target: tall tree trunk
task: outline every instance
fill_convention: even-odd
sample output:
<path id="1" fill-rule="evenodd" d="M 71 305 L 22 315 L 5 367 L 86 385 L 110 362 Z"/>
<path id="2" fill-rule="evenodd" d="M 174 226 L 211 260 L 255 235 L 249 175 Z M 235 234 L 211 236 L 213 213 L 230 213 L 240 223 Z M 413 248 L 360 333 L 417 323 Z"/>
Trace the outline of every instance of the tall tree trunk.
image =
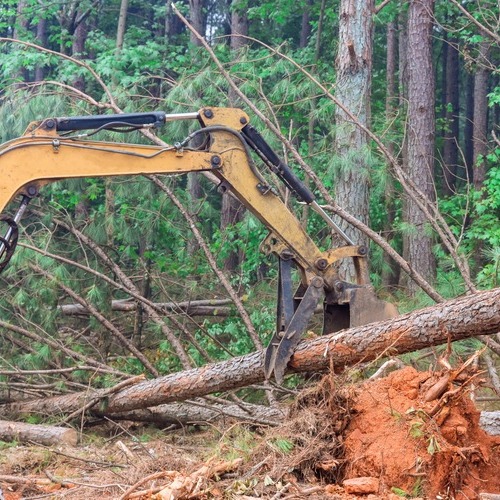
<path id="1" fill-rule="evenodd" d="M 47 25 L 47 21 L 44 17 L 40 17 L 37 25 L 36 42 L 43 47 L 47 47 L 48 43 Z M 41 64 L 37 64 L 35 71 L 35 76 L 34 80 L 39 82 L 44 80 L 45 76 L 45 67 Z"/>
<path id="2" fill-rule="evenodd" d="M 85 46 L 88 34 L 88 26 L 86 18 L 76 26 L 74 33 L 73 43 L 72 50 L 72 56 L 78 59 L 82 59 L 85 55 Z M 73 81 L 73 86 L 81 91 L 85 91 L 85 80 L 84 76 L 80 74 Z"/>
<path id="3" fill-rule="evenodd" d="M 205 25 L 203 13 L 204 0 L 189 0 L 190 12 L 190 22 L 193 27 L 200 35 L 205 36 Z M 201 44 L 200 42 L 193 33 L 190 33 L 190 40 L 193 45 L 200 46 Z"/>
<path id="4" fill-rule="evenodd" d="M 408 14 L 406 9 L 402 6 L 400 1 L 400 11 L 398 17 L 398 47 L 399 51 L 398 56 L 399 73 L 398 71 L 399 87 L 399 109 L 403 117 L 407 117 L 408 109 Z M 401 146 L 401 161 L 404 169 L 407 170 L 408 160 L 408 139 L 407 134 L 404 134 Z M 406 287 L 409 279 L 406 274 L 399 271 L 399 287 Z M 403 244 L 403 257 L 408 260 L 407 250 Z"/>
<path id="5" fill-rule="evenodd" d="M 202 198 L 203 192 L 200 180 L 200 176 L 196 173 L 190 173 L 187 175 L 188 179 L 187 184 L 190 200 L 189 209 L 192 217 L 197 220 L 197 213 L 199 209 L 199 203 Z M 200 35 L 205 36 L 205 24 L 203 14 L 203 0 L 189 0 L 190 12 L 190 20 L 191 24 Z M 194 237 L 190 237 L 188 244 L 188 254 L 192 255 L 199 250 L 199 245 Z M 192 44 L 199 47 L 201 43 L 194 34 L 190 32 L 190 40 Z"/>
<path id="6" fill-rule="evenodd" d="M 397 61 L 397 34 L 396 25 L 393 21 L 387 24 L 386 82 L 387 86 L 386 95 L 386 122 L 388 127 L 392 123 L 396 115 L 396 83 Z M 387 211 L 387 218 L 384 226 L 387 242 L 392 241 L 392 230 L 394 226 L 395 214 L 395 193 L 392 175 L 387 177 L 385 200 Z M 399 268 L 394 261 L 388 254 L 384 252 L 384 268 L 382 272 L 382 283 L 384 287 L 392 288 L 398 285 L 399 279 Z M 389 152 L 394 155 L 394 144 L 391 139 L 387 145 Z"/>
<path id="7" fill-rule="evenodd" d="M 16 16 L 13 33 L 13 38 L 20 39 L 25 39 L 27 30 L 29 25 L 28 17 L 25 14 L 25 10 L 27 6 L 27 0 L 20 0 L 17 5 Z M 29 82 L 29 73 L 27 69 L 23 67 L 20 67 L 13 76 L 16 81 L 20 83 L 15 83 L 15 88 L 21 88 L 25 82 Z"/>
<path id="8" fill-rule="evenodd" d="M 370 106 L 373 32 L 373 0 L 340 0 L 339 45 L 336 62 L 337 75 L 336 96 L 340 102 L 352 112 L 362 124 L 369 126 L 370 118 Z M 369 188 L 369 149 L 366 134 L 355 125 L 351 121 L 339 107 L 335 110 L 335 147 L 338 160 L 335 176 L 335 194 L 337 203 L 365 224 L 369 222 L 369 208 L 368 204 Z M 366 239 L 355 229 L 349 226 L 342 228 L 356 244 L 366 244 Z M 354 268 L 351 263 L 342 265 L 341 272 L 347 280 L 352 281 L 355 276 Z M 334 239 L 338 246 L 346 243 L 335 235 Z"/>
<path id="9" fill-rule="evenodd" d="M 473 146 L 473 186 L 476 191 L 480 191 L 483 187 L 486 174 L 486 155 L 488 151 L 488 139 L 487 135 L 488 123 L 488 84 L 489 72 L 487 68 L 490 47 L 489 42 L 484 41 L 479 44 L 479 52 L 477 57 L 475 74 L 474 79 L 474 101 L 472 142 Z M 475 263 L 476 270 L 479 271 L 483 266 L 485 261 L 484 254 L 484 240 L 476 239 L 473 259 Z"/>
<path id="10" fill-rule="evenodd" d="M 445 117 L 446 129 L 444 139 L 443 156 L 444 170 L 442 191 L 444 195 L 451 195 L 455 192 L 459 153 L 459 72 L 460 74 L 459 61 L 458 42 L 456 38 L 449 38 L 448 45 L 446 63 L 446 80 L 445 99 L 446 113 Z"/>
<path id="11" fill-rule="evenodd" d="M 129 0 L 121 0 L 120 9 L 117 27 L 116 36 L 116 53 L 120 54 L 123 48 L 125 32 L 126 32 L 126 24 L 128 9 Z"/>
<path id="12" fill-rule="evenodd" d="M 233 0 L 231 6 L 231 32 L 230 47 L 233 52 L 236 52 L 248 45 L 248 40 L 243 37 L 248 36 L 249 24 L 247 10 L 245 5 L 242 6 L 241 0 Z"/>
<path id="13" fill-rule="evenodd" d="M 474 102 L 474 75 L 470 73 L 467 73 L 466 80 L 465 113 L 464 136 L 464 154 L 468 181 L 472 186 L 473 180 L 473 156 L 474 158 L 473 138 Z"/>
<path id="14" fill-rule="evenodd" d="M 484 158 L 487 152 L 488 97 L 488 82 L 489 72 L 486 66 L 489 52 L 489 42 L 484 41 L 480 43 L 474 82 L 474 104 L 473 127 L 473 141 L 474 189 L 479 190 L 483 187 L 486 171 Z"/>
<path id="15" fill-rule="evenodd" d="M 433 0 L 411 0 L 409 5 L 408 22 L 408 47 L 407 52 L 408 74 L 408 161 L 407 168 L 409 177 L 431 203 L 435 198 L 434 183 L 434 142 L 435 126 L 434 103 L 434 73 L 432 59 Z M 411 228 L 403 237 L 404 254 L 413 267 L 432 284 L 435 274 L 435 260 L 432 250 L 432 235 L 427 232 L 425 215 L 412 199 L 406 199 L 405 208 L 405 220 Z M 408 285 L 409 294 L 416 293 L 417 287 L 411 280 Z"/>
<path id="16" fill-rule="evenodd" d="M 399 70 L 398 74 L 399 82 L 399 105 L 401 110 L 407 110 L 408 88 L 408 59 L 407 55 L 408 49 L 408 36 L 407 13 L 402 10 L 399 15 L 398 22 L 398 64 Z"/>
<path id="17" fill-rule="evenodd" d="M 302 48 L 306 47 L 311 33 L 310 15 L 311 5 L 311 0 L 307 0 L 302 13 L 301 29 L 300 34 L 299 47 Z"/>
<path id="18" fill-rule="evenodd" d="M 174 14 L 172 8 L 172 0 L 167 0 L 165 22 L 165 37 L 167 41 L 172 41 L 173 38 L 182 33 L 183 29 L 185 28 L 182 22 L 179 17 Z"/>

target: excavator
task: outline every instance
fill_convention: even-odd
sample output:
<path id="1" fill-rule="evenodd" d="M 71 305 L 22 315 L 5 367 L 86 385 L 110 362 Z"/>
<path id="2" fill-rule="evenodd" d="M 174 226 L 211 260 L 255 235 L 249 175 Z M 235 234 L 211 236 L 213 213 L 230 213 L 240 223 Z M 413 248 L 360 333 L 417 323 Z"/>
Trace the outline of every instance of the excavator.
<path id="1" fill-rule="evenodd" d="M 276 330 L 264 353 L 265 376 L 281 383 L 288 363 L 321 299 L 323 304 L 323 333 L 329 333 L 393 317 L 396 313 L 394 306 L 377 298 L 368 277 L 367 247 L 354 243 L 318 203 L 314 194 L 273 150 L 263 137 L 250 123 L 249 117 L 244 111 L 234 108 L 205 107 L 197 112 L 169 114 L 163 111 L 50 118 L 31 123 L 23 135 L 0 146 L 0 219 L 7 231 L 0 239 L 0 272 L 6 267 L 14 252 L 19 237 L 19 223 L 31 200 L 38 195 L 45 185 L 63 179 L 74 178 L 154 174 L 175 175 L 208 171 L 216 181 L 221 192 L 228 192 L 242 203 L 270 232 L 261 245 L 262 253 L 275 255 L 278 259 L 278 281 Z M 310 206 L 345 241 L 345 245 L 321 251 L 276 190 L 257 167 L 254 158 L 276 175 L 297 200 Z M 157 129 L 176 120 L 193 120 L 198 128 L 181 141 L 166 147 L 91 140 L 93 135 L 102 130 L 124 132 L 142 129 Z M 352 259 L 356 276 L 355 283 L 345 281 L 339 276 L 338 265 L 342 259 Z M 13 216 L 5 215 L 6 207 L 15 200 L 20 202 Z M 301 282 L 295 291 L 291 271 L 296 268 Z"/>

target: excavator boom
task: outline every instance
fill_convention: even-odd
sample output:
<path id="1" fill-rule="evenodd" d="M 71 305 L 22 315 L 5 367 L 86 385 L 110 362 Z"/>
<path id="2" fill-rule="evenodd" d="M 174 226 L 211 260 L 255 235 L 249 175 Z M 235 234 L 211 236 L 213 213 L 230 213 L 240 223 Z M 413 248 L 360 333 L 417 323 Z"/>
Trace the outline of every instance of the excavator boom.
<path id="1" fill-rule="evenodd" d="M 386 318 L 393 310 L 376 298 L 368 280 L 366 248 L 354 244 L 319 206 L 313 194 L 274 152 L 262 137 L 249 123 L 249 116 L 239 109 L 206 107 L 196 113 L 167 114 L 163 112 L 52 118 L 30 124 L 24 135 L 0 146 L 0 214 L 17 196 L 21 200 L 18 211 L 12 218 L 2 215 L 0 220 L 8 224 L 7 233 L 0 240 L 0 271 L 6 266 L 14 251 L 18 236 L 18 224 L 30 200 L 38 195 L 43 186 L 60 179 L 148 174 L 174 175 L 206 171 L 218 182 L 220 191 L 232 194 L 269 229 L 269 235 L 261 246 L 263 252 L 276 254 L 280 262 L 277 328 L 265 355 L 266 377 L 274 375 L 278 381 L 282 379 L 288 362 L 320 299 L 324 297 L 325 329 L 329 332 Z M 348 245 L 322 252 L 305 231 L 300 222 L 253 163 L 251 152 L 256 153 L 270 170 L 275 173 L 299 200 L 308 204 L 321 215 L 328 225 L 343 237 Z M 174 120 L 198 120 L 200 128 L 181 141 L 165 147 L 88 140 L 90 136 L 101 130 L 129 131 L 144 128 L 156 128 Z M 335 263 L 344 258 L 354 259 L 357 276 L 356 284 L 344 282 L 337 274 Z M 301 283 L 295 295 L 291 288 L 291 265 L 298 269 Z M 197 148 L 189 146 L 197 135 L 204 135 L 203 145 Z"/>

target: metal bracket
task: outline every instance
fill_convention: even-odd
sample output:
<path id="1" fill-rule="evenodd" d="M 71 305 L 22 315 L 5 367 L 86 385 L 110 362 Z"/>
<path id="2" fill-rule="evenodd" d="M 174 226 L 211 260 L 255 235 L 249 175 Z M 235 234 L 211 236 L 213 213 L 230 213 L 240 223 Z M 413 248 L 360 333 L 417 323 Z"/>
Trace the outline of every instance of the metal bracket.
<path id="1" fill-rule="evenodd" d="M 315 277 L 307 288 L 302 299 L 295 311 L 285 330 L 276 332 L 266 350 L 265 357 L 264 367 L 266 379 L 269 379 L 273 373 L 277 382 L 282 383 L 287 365 L 309 322 L 323 293 L 324 282 L 321 278 Z"/>

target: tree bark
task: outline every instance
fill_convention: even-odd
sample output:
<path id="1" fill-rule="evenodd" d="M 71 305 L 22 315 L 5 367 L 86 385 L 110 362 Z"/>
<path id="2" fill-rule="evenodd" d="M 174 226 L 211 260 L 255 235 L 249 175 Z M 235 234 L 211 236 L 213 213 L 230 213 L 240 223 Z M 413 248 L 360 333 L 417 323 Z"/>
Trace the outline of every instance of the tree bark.
<path id="1" fill-rule="evenodd" d="M 73 43 L 72 50 L 72 56 L 77 59 L 83 59 L 86 55 L 85 47 L 88 34 L 88 25 L 86 17 L 76 27 L 74 33 Z M 79 74 L 73 81 L 73 86 L 81 91 L 85 91 L 85 79 L 83 75 Z"/>
<path id="2" fill-rule="evenodd" d="M 40 17 L 37 26 L 36 39 L 36 43 L 44 47 L 48 47 L 47 21 L 44 17 Z M 42 64 L 37 64 L 35 70 L 35 74 L 34 81 L 40 82 L 44 80 L 46 71 L 45 70 L 45 66 Z"/>
<path id="3" fill-rule="evenodd" d="M 474 171 L 473 175 L 474 187 L 477 191 L 481 189 L 485 180 L 486 170 L 484 158 L 488 150 L 487 145 L 488 141 L 487 136 L 488 112 L 488 82 L 489 72 L 486 66 L 489 52 L 489 42 L 484 41 L 480 43 L 477 63 L 477 67 L 474 80 L 474 104 L 473 127 L 473 159 Z"/>
<path id="4" fill-rule="evenodd" d="M 407 170 L 410 178 L 420 190 L 431 201 L 435 199 L 434 182 L 434 139 L 435 129 L 434 102 L 434 72 L 432 60 L 432 42 L 433 10 L 434 0 L 412 0 L 409 5 L 407 58 L 408 68 L 408 159 Z M 425 215 L 412 199 L 407 199 L 405 205 L 405 220 L 411 229 L 403 236 L 403 253 L 405 258 L 428 282 L 432 283 L 435 275 L 435 261 L 432 249 L 433 242 L 432 237 L 426 230 L 427 220 Z M 411 280 L 407 285 L 410 294 L 415 294 L 418 288 Z"/>
<path id="5" fill-rule="evenodd" d="M 500 411 L 493 411 L 489 412 L 481 412 L 480 421 L 481 426 L 488 434 L 493 435 L 500 436 Z"/>
<path id="6" fill-rule="evenodd" d="M 126 28 L 126 23 L 127 17 L 129 0 L 121 0 L 120 9 L 117 27 L 116 38 L 116 52 L 118 56 L 123 49 L 124 39 Z"/>
<path id="7" fill-rule="evenodd" d="M 24 12 L 27 6 L 28 6 L 26 0 L 20 0 L 17 5 L 16 15 L 16 19 L 14 25 L 13 34 L 13 38 L 18 39 L 25 39 L 27 30 L 29 26 L 29 22 L 27 17 Z M 15 73 L 16 74 L 12 75 L 16 82 L 14 86 L 16 88 L 21 88 L 25 82 L 29 82 L 29 74 L 28 70 L 24 67 L 20 67 Z"/>
<path id="8" fill-rule="evenodd" d="M 194 172 L 187 173 L 187 190 L 189 194 L 189 202 L 188 204 L 191 217 L 198 222 L 198 212 L 200 208 L 200 204 L 203 197 L 203 191 L 199 174 Z M 204 0 L 189 0 L 189 4 L 190 22 L 194 29 L 203 37 L 205 36 L 205 17 L 203 12 Z M 187 251 L 189 256 L 193 256 L 200 248 L 198 243 L 194 237 L 190 235 L 187 245 Z M 190 31 L 190 42 L 197 47 L 201 47 L 201 41 Z M 193 142 L 193 148 L 198 145 L 196 141 L 201 140 L 198 136 Z"/>
<path id="9" fill-rule="evenodd" d="M 387 39 L 386 66 L 386 82 L 387 86 L 386 95 L 386 122 L 388 127 L 392 124 L 396 116 L 397 102 L 396 85 L 397 63 L 397 31 L 395 22 L 390 22 L 387 26 L 386 41 Z M 393 229 L 396 212 L 394 183 L 391 175 L 388 175 L 385 190 L 385 200 L 387 215 L 384 225 L 385 237 L 389 244 L 393 239 Z M 400 269 L 392 257 L 384 252 L 384 266 L 382 272 L 382 283 L 385 288 L 395 288 L 399 281 Z M 390 153 L 394 155 L 394 142 L 390 139 L 387 146 Z"/>
<path id="10" fill-rule="evenodd" d="M 493 334 L 500 330 L 500 288 L 465 296 L 383 322 L 366 325 L 309 340 L 303 340 L 296 350 L 287 368 L 287 373 L 314 372 L 326 371 L 332 367 L 338 371 L 347 366 L 385 356 L 401 354 L 432 346 L 476 336 Z M 232 390 L 253 384 L 261 383 L 264 379 L 262 350 L 253 353 L 221 362 L 164 376 L 133 385 L 109 396 L 109 389 L 101 389 L 90 392 L 78 393 L 28 402 L 10 403 L 0 406 L 0 415 L 39 413 L 45 414 L 71 413 L 84 406 L 90 399 L 106 395 L 106 399 L 101 402 L 100 411 L 109 414 L 125 412 L 203 396 L 211 393 Z"/>
<path id="11" fill-rule="evenodd" d="M 300 34 L 299 47 L 304 48 L 306 47 L 310 37 L 311 33 L 311 27 L 310 18 L 311 6 L 312 2 L 311 0 L 307 0 L 304 6 L 302 14 L 301 29 Z"/>
<path id="12" fill-rule="evenodd" d="M 231 4 L 231 30 L 230 47 L 233 59 L 237 61 L 240 53 L 248 43 L 247 39 L 249 26 L 247 11 L 247 5 L 238 0 L 233 0 Z M 228 193 L 222 193 L 222 201 L 220 225 L 221 231 L 225 232 L 233 226 L 243 220 L 245 212 L 243 205 L 236 199 Z M 229 272 L 235 272 L 244 256 L 242 251 L 232 250 L 224 261 L 223 268 Z M 228 93 L 230 106 L 238 106 L 239 100 L 233 89 L 230 88 Z M 231 241 L 235 241 L 238 238 L 230 237 Z"/>
<path id="13" fill-rule="evenodd" d="M 68 444 L 76 447 L 78 439 L 77 433 L 74 429 L 63 427 L 50 426 L 46 425 L 30 424 L 0 420 L 0 440 L 7 441 L 34 442 L 48 446 L 64 444 Z"/>
<path id="14" fill-rule="evenodd" d="M 198 315 L 201 316 L 225 316 L 229 315 L 231 311 L 231 307 L 223 307 L 233 303 L 230 299 L 221 299 L 219 300 L 200 300 L 180 302 L 155 303 L 155 306 L 166 312 L 180 312 L 192 316 Z M 124 299 L 112 300 L 111 305 L 111 310 L 115 311 L 126 312 L 136 311 L 138 307 L 137 301 Z M 89 312 L 82 304 L 64 304 L 57 307 L 62 314 L 72 316 L 70 315 L 88 316 Z"/>
<path id="15" fill-rule="evenodd" d="M 165 427 L 171 425 L 185 425 L 202 424 L 229 419 L 235 419 L 252 423 L 257 423 L 269 425 L 277 425 L 285 416 L 287 411 L 281 411 L 276 408 L 246 403 L 232 404 L 212 403 L 203 400 L 193 402 L 166 404 L 155 406 L 150 408 L 112 414 L 94 414 L 98 416 L 105 416 L 113 420 L 125 420 L 145 422 Z"/>
<path id="16" fill-rule="evenodd" d="M 184 28 L 184 25 L 177 15 L 175 15 L 172 10 L 172 0 L 167 0 L 165 22 L 165 37 L 166 41 L 171 43 L 175 37 L 181 34 Z"/>
<path id="17" fill-rule="evenodd" d="M 335 95 L 340 102 L 354 114 L 363 125 L 370 125 L 370 105 L 373 33 L 373 0 L 342 0 L 340 6 L 339 31 L 339 42 L 336 62 L 337 78 Z M 335 112 L 335 148 L 338 158 L 335 173 L 335 198 L 339 205 L 362 222 L 368 225 L 369 215 L 369 164 L 368 141 L 366 134 L 356 126 L 338 106 Z M 342 220 L 341 227 L 356 244 L 366 244 L 366 238 L 361 235 L 358 230 L 346 225 Z M 356 278 L 353 265 L 349 262 L 341 265 L 341 272 L 346 280 L 352 281 Z M 344 245 L 344 241 L 335 236 L 335 244 Z"/>
<path id="18" fill-rule="evenodd" d="M 474 75 L 468 72 L 466 79 L 465 115 L 464 132 L 464 156 L 465 158 L 468 183 L 472 185 L 474 176 L 473 171 L 474 154 L 473 141 L 474 102 Z"/>
<path id="19" fill-rule="evenodd" d="M 456 38 L 450 38 L 448 43 L 445 74 L 446 72 L 446 81 L 445 98 L 446 114 L 445 116 L 446 130 L 444 138 L 443 155 L 444 170 L 442 191 L 444 195 L 451 195 L 455 193 L 459 153 L 459 61 L 458 42 Z"/>
<path id="20" fill-rule="evenodd" d="M 191 24 L 194 28 L 201 36 L 205 37 L 205 19 L 203 13 L 204 0 L 189 0 L 189 4 L 190 20 Z M 193 45 L 197 46 L 201 46 L 201 44 L 197 37 L 192 33 L 190 33 L 190 40 Z"/>

